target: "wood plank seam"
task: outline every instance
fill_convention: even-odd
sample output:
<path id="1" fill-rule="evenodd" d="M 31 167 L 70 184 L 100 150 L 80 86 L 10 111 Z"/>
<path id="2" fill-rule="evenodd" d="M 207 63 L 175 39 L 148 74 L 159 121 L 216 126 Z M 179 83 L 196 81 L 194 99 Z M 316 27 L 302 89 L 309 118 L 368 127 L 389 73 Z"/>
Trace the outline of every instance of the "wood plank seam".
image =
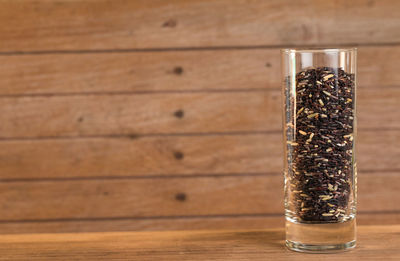
<path id="1" fill-rule="evenodd" d="M 128 96 L 135 95 L 168 94 L 174 94 L 207 93 L 238 93 L 269 92 L 274 92 L 281 91 L 281 87 L 273 87 L 271 88 L 255 88 L 233 89 L 203 89 L 181 90 L 162 90 L 140 91 L 112 91 L 84 92 L 56 93 L 35 93 L 13 94 L 0 94 L 0 99 L 5 98 L 23 98 L 30 97 L 34 98 L 47 97 L 49 98 L 54 97 L 69 97 L 92 96 L 101 96 L 108 95 L 112 96 L 114 95 L 118 96 L 119 95 Z M 358 89 L 389 89 L 396 89 L 400 87 L 400 85 L 389 85 L 379 86 L 375 85 L 369 85 L 357 86 Z"/>
<path id="2" fill-rule="evenodd" d="M 0 224 L 11 223 L 36 223 L 59 222 L 69 222 L 84 221 L 88 222 L 103 221 L 109 221 L 116 220 L 114 221 L 127 220 L 160 220 L 191 219 L 199 219 L 230 218 L 245 218 L 252 217 L 250 218 L 273 217 L 282 217 L 284 220 L 284 212 L 280 213 L 261 213 L 239 214 L 210 215 L 188 215 L 166 216 L 151 216 L 137 217 L 133 216 L 115 217 L 102 217 L 80 218 L 65 218 L 43 219 L 32 219 L 10 220 L 0 220 Z M 376 211 L 357 211 L 357 215 L 381 215 L 400 214 L 400 210 L 380 210 Z"/>
<path id="3" fill-rule="evenodd" d="M 214 177 L 212 178 L 233 177 L 246 177 L 269 176 L 275 176 L 284 175 L 280 172 L 248 172 L 244 173 L 217 173 L 213 174 L 201 173 L 187 175 L 181 174 L 156 175 L 128 176 L 93 176 L 87 177 L 83 176 L 79 177 L 75 177 L 45 178 L 46 177 L 28 179 L 30 178 L 11 179 L 7 178 L 3 179 L 0 179 L 0 183 L 30 182 L 57 182 L 82 180 L 125 180 L 148 179 L 163 179 L 180 178 L 184 179 L 197 178 L 207 178 Z M 400 174 L 400 169 L 385 169 L 381 170 L 367 169 L 361 172 L 363 176 L 364 175 L 380 173 L 386 173 L 399 172 Z M 358 174 L 360 175 L 360 170 Z"/>
<path id="4" fill-rule="evenodd" d="M 151 137 L 192 137 L 215 136 L 234 136 L 238 135 L 243 136 L 260 135 L 277 134 L 282 132 L 279 130 L 267 130 L 263 131 L 251 131 L 213 132 L 195 133 L 191 132 L 185 133 L 160 133 L 126 134 L 95 135 L 64 136 L 50 136 L 28 137 L 0 137 L 0 141 L 22 141 L 45 140 L 54 140 L 85 139 L 96 139 L 100 138 L 109 139 L 137 139 Z M 388 130 L 393 130 L 392 128 Z M 371 131 L 375 131 L 374 129 Z"/>
<path id="5" fill-rule="evenodd" d="M 283 213 L 251 213 L 249 214 L 234 214 L 212 215 L 188 215 L 166 216 L 156 216 L 134 217 L 135 216 L 129 217 L 130 216 L 122 217 L 104 217 L 82 218 L 71 218 L 49 219 L 32 219 L 10 220 L 0 220 L 0 224 L 9 223 L 24 223 L 33 222 L 37 223 L 52 222 L 66 222 L 85 221 L 89 221 L 87 222 L 93 221 L 116 220 L 114 221 L 121 220 L 146 220 L 151 219 L 155 220 L 162 219 L 166 220 L 173 219 L 193 219 L 204 218 L 208 219 L 217 218 L 235 218 L 258 217 L 280 217 L 284 218 Z"/>
<path id="6" fill-rule="evenodd" d="M 265 130 L 263 131 L 242 131 L 210 132 L 194 133 L 196 132 L 180 133 L 160 133 L 122 134 L 96 135 L 90 135 L 68 136 L 49 136 L 27 137 L 0 137 L 0 142 L 13 141 L 29 141 L 52 140 L 63 140 L 94 139 L 135 139 L 155 137 L 197 137 L 220 136 L 243 136 L 262 135 L 277 134 L 281 133 L 281 130 Z M 368 128 L 358 127 L 358 131 L 374 132 L 379 131 L 385 132 L 394 131 L 400 131 L 400 128 Z"/>
<path id="7" fill-rule="evenodd" d="M 268 176 L 272 176 L 283 175 L 282 173 L 274 172 L 248 172 L 244 173 L 220 173 L 212 174 L 202 173 L 187 175 L 178 174 L 160 175 L 154 175 L 132 176 L 103 176 L 83 177 L 85 176 L 77 177 L 49 178 L 35 178 L 31 179 L 27 178 L 17 179 L 0 179 L 0 183 L 28 182 L 45 182 L 49 181 L 54 182 L 70 181 L 81 180 L 120 180 L 153 179 L 162 179 L 179 178 L 183 179 L 198 178 L 206 178 L 213 177 L 211 178 L 234 177 L 247 177 Z"/>
<path id="8" fill-rule="evenodd" d="M 168 48 L 138 48 L 104 49 L 100 49 L 92 50 L 88 49 L 74 50 L 52 50 L 30 51 L 20 51 L 0 52 L 0 56 L 16 56 L 29 55 L 62 54 L 60 55 L 69 54 L 74 54 L 119 53 L 126 53 L 149 52 L 173 52 L 180 51 L 178 52 L 193 51 L 213 51 L 236 50 L 246 50 L 271 49 L 298 48 L 328 48 L 333 46 L 330 44 L 300 44 L 302 45 L 291 44 L 285 45 L 280 44 L 276 45 L 236 45 L 216 46 L 194 47 L 180 47 L 176 48 L 172 47 Z M 335 46 L 341 48 L 341 47 L 345 48 L 350 46 L 355 47 L 386 47 L 399 46 L 400 42 L 393 42 L 371 43 L 362 43 L 357 42 L 353 43 L 345 43 L 347 44 L 336 43 Z"/>
<path id="9" fill-rule="evenodd" d="M 211 89 L 203 90 L 205 89 L 189 90 L 164 90 L 142 91 L 125 91 L 105 92 L 101 91 L 97 92 L 82 92 L 60 93 L 36 93 L 14 94 L 0 94 L 0 98 L 8 98 L 31 97 L 59 97 L 82 96 L 91 96 L 100 95 L 98 96 L 107 95 L 122 95 L 127 96 L 131 95 L 154 94 L 176 94 L 183 93 L 181 94 L 192 93 L 240 93 L 244 92 L 247 93 L 258 92 L 262 92 L 279 91 L 281 88 L 247 88 L 243 89 Z"/>

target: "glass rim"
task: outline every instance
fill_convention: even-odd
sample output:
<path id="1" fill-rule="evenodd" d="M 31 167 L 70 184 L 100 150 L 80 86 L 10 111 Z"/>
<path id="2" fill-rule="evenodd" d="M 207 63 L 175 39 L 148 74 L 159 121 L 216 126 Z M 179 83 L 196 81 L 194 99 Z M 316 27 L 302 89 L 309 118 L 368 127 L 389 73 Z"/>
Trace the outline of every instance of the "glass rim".
<path id="1" fill-rule="evenodd" d="M 321 48 L 315 47 L 317 48 L 285 48 L 281 49 L 281 52 L 286 53 L 330 53 L 349 52 L 355 52 L 357 51 L 357 47 L 337 48 L 330 47 L 324 48 L 323 47 Z"/>

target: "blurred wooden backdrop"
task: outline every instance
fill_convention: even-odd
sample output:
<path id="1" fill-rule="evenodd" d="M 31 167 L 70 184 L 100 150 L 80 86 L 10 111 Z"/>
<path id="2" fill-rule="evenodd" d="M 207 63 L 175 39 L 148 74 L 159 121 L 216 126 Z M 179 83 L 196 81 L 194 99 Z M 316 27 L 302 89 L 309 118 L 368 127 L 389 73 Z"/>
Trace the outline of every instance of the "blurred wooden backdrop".
<path id="1" fill-rule="evenodd" d="M 247 0 L 177 0 L 95 1 L 1 0 L 0 7 L 0 233 L 41 232 L 226 228 L 259 228 L 283 225 L 283 197 L 280 76 L 280 47 L 359 45 L 359 78 L 358 101 L 359 136 L 358 151 L 359 183 L 359 224 L 400 223 L 400 160 L 400 1 L 390 0 L 281 1 Z"/>

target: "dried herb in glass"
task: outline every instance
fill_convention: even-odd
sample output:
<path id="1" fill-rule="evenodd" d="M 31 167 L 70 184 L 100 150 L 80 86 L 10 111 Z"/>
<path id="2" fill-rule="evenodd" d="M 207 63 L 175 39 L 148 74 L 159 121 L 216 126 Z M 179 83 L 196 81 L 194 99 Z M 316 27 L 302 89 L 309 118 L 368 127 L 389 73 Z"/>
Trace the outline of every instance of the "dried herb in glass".
<path id="1" fill-rule="evenodd" d="M 292 121 L 287 122 L 287 128 L 288 136 L 295 136 L 295 142 L 288 141 L 287 145 L 292 152 L 292 168 L 290 172 L 293 177 L 291 184 L 294 193 L 296 194 L 294 204 L 299 219 L 305 221 L 339 221 L 343 219 L 347 209 L 353 172 L 352 167 L 353 137 L 353 99 L 354 75 L 346 73 L 340 68 L 319 67 L 305 70 L 296 74 L 296 112 L 295 129 Z"/>

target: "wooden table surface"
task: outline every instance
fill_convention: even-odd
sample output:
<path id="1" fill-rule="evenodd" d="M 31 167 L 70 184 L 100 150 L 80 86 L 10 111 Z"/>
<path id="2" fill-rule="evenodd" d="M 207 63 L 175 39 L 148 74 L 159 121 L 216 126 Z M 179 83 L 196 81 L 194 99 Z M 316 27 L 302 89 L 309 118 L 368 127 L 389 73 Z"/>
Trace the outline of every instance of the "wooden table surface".
<path id="1" fill-rule="evenodd" d="M 0 235 L 0 260 L 253 260 L 355 260 L 400 260 L 400 225 L 393 226 L 362 226 L 358 228 L 358 244 L 355 249 L 337 254 L 306 254 L 289 251 L 284 246 L 284 229 L 222 231 L 183 231 L 161 232 L 112 232 L 102 233 L 36 234 Z"/>

